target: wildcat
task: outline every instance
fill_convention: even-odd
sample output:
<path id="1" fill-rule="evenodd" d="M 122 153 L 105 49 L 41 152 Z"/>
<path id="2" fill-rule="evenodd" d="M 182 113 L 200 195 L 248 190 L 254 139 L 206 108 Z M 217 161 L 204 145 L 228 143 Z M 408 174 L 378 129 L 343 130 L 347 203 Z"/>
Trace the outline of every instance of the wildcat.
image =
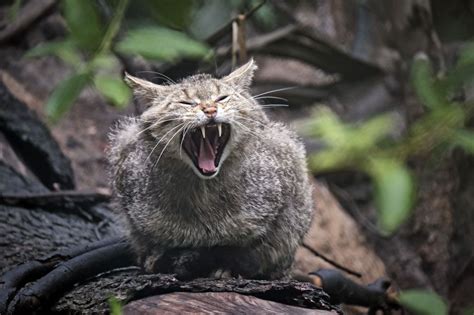
<path id="1" fill-rule="evenodd" d="M 116 201 L 127 219 L 130 241 L 139 261 L 148 272 L 175 272 L 178 277 L 187 278 L 210 275 L 217 277 L 237 276 L 270 279 L 287 276 L 296 249 L 309 226 L 312 210 L 311 186 L 308 176 L 304 147 L 295 134 L 282 124 L 270 121 L 262 108 L 250 94 L 249 87 L 257 66 L 251 61 L 221 79 L 204 74 L 198 74 L 168 85 L 158 85 L 126 74 L 125 80 L 132 89 L 138 101 L 148 107 L 141 116 L 122 120 L 111 134 L 109 158 L 112 184 Z"/>

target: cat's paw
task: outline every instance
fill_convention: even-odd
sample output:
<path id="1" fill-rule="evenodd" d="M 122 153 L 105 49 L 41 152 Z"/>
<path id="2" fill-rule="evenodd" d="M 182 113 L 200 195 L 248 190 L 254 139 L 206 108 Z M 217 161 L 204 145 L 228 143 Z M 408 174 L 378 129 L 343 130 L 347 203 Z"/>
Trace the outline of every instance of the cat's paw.
<path id="1" fill-rule="evenodd" d="M 165 272 L 159 270 L 160 268 L 160 263 L 163 259 L 163 252 L 159 252 L 153 251 L 150 254 L 142 256 L 140 260 L 140 262 L 145 272 L 150 273 Z"/>

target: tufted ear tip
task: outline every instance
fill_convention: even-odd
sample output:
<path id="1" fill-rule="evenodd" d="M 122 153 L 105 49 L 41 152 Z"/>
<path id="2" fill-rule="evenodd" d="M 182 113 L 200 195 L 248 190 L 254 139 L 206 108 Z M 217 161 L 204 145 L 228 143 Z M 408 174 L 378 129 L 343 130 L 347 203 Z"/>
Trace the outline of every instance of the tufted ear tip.
<path id="1" fill-rule="evenodd" d="M 144 103 L 145 106 L 151 106 L 154 100 L 158 98 L 162 97 L 168 93 L 169 91 L 167 86 L 158 85 L 149 81 L 131 75 L 125 71 L 123 79 L 126 84 L 133 90 L 134 95 L 138 98 L 140 102 Z"/>
<path id="2" fill-rule="evenodd" d="M 238 68 L 222 79 L 224 81 L 232 84 L 239 85 L 245 88 L 248 88 L 252 82 L 253 77 L 255 72 L 258 68 L 253 58 L 251 58 L 247 63 Z"/>
<path id="3" fill-rule="evenodd" d="M 131 88 L 133 89 L 146 88 L 151 88 L 154 86 L 158 86 L 148 81 L 131 75 L 127 72 L 124 72 L 124 80 L 127 85 Z"/>
<path id="4" fill-rule="evenodd" d="M 131 81 L 131 77 L 132 77 L 128 72 L 124 71 L 123 78 L 123 79 L 128 85 Z"/>

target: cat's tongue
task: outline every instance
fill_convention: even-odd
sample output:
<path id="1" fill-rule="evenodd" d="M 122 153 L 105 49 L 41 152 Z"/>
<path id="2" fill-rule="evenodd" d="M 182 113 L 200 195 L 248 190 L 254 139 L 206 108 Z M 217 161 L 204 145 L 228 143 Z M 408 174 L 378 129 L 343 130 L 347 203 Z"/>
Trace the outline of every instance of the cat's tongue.
<path id="1" fill-rule="evenodd" d="M 215 152 L 214 148 L 211 144 L 209 138 L 205 139 L 201 139 L 200 148 L 198 156 L 198 164 L 203 173 L 212 173 L 216 172 L 216 168 L 214 163 L 215 159 Z"/>

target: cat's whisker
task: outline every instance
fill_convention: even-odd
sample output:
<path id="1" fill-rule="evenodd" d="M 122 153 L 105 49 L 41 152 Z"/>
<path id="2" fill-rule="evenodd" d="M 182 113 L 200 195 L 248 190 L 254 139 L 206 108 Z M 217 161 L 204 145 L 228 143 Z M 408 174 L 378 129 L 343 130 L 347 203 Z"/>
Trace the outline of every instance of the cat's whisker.
<path id="1" fill-rule="evenodd" d="M 168 141 L 162 150 L 157 160 L 152 167 L 152 171 L 154 168 L 159 162 L 163 154 L 168 146 L 177 134 L 178 135 L 185 127 L 184 123 L 181 128 L 176 131 L 173 135 Z"/>
<path id="2" fill-rule="evenodd" d="M 182 124 L 178 124 L 178 125 L 172 128 L 161 137 L 157 142 L 145 160 L 145 162 L 147 162 L 153 153 L 154 151 L 161 142 L 166 136 L 167 135 L 183 125 L 185 124 L 183 122 Z"/>
<path id="3" fill-rule="evenodd" d="M 147 127 L 136 133 L 136 136 L 140 136 L 139 135 L 157 125 L 157 123 L 154 123 L 152 124 Z"/>
<path id="4" fill-rule="evenodd" d="M 282 91 L 284 91 L 294 89 L 298 87 L 296 86 L 290 86 L 292 87 L 288 87 L 277 89 L 272 90 L 261 93 L 257 95 L 254 95 L 253 98 L 256 98 L 260 96 L 267 95 L 271 93 Z"/>
<path id="5" fill-rule="evenodd" d="M 254 100 L 269 99 L 273 99 L 282 100 L 288 102 L 288 100 L 286 98 L 273 96 L 264 96 L 260 97 L 253 97 Z"/>
<path id="6" fill-rule="evenodd" d="M 243 124 L 235 120 L 231 120 L 231 122 L 237 125 L 238 126 L 239 126 L 246 131 L 251 134 L 263 140 L 264 140 L 262 136 L 256 133 L 249 128 Z"/>
<path id="7" fill-rule="evenodd" d="M 162 122 L 163 120 L 172 119 L 179 119 L 179 116 L 172 114 L 174 115 L 163 115 L 159 120 L 153 119 L 142 119 L 142 122 L 145 123 L 153 123 L 153 124 Z"/>
<path id="8" fill-rule="evenodd" d="M 261 108 L 280 107 L 289 107 L 289 104 L 285 104 L 277 103 L 279 104 L 274 103 L 270 104 L 258 104 L 257 102 L 257 105 Z M 234 92 L 238 95 L 246 102 L 250 105 L 254 105 L 254 104 L 250 102 L 248 98 L 245 97 L 236 91 L 234 89 Z M 251 98 L 252 99 L 256 100 L 255 98 L 261 95 L 263 95 L 267 93 L 263 93 L 261 94 L 260 94 Z M 288 87 L 290 88 L 285 88 L 285 90 L 288 89 L 293 88 L 297 88 L 295 87 Z M 281 90 L 283 89 L 278 89 Z M 269 92 L 271 92 L 270 90 Z M 276 96 L 275 98 L 277 98 Z"/>
<path id="9" fill-rule="evenodd" d="M 248 128 L 244 125 L 240 125 L 240 126 L 243 130 L 249 134 L 254 136 L 262 140 L 265 140 L 262 136 L 254 132 Z"/>
<path id="10" fill-rule="evenodd" d="M 153 123 L 147 127 L 143 129 L 136 134 L 136 136 L 138 136 L 142 133 L 152 128 L 157 126 L 162 123 L 167 122 L 179 120 L 179 118 L 173 118 L 175 119 L 171 119 L 165 120 L 167 119 L 162 119 Z"/>
<path id="11" fill-rule="evenodd" d="M 234 89 L 233 88 L 235 95 L 236 93 L 239 97 L 240 96 L 241 99 L 246 102 L 251 106 L 255 106 L 255 104 L 249 101 L 250 100 L 246 97 L 245 97 L 237 91 Z M 256 105 L 261 105 L 257 103 Z"/>
<path id="12" fill-rule="evenodd" d="M 151 77 L 150 76 L 150 80 L 160 79 L 164 80 L 166 84 L 176 84 L 165 77 L 161 76 L 156 76 L 158 75 Z"/>
<path id="13" fill-rule="evenodd" d="M 190 128 L 192 124 L 192 122 L 189 122 L 185 127 L 184 132 L 183 130 L 183 135 L 182 139 L 180 143 L 180 158 L 182 158 L 182 149 L 183 143 L 187 133 L 188 133 L 191 128 Z"/>
<path id="14" fill-rule="evenodd" d="M 159 75 L 156 77 L 160 77 L 166 80 L 168 80 L 166 81 L 173 84 L 177 84 L 176 81 L 175 81 L 168 76 L 162 73 L 156 71 L 152 71 L 148 70 L 149 71 L 140 71 L 136 73 L 149 73 Z"/>
<path id="15" fill-rule="evenodd" d="M 278 107 L 289 107 L 289 104 L 263 104 L 259 106 L 263 108 Z"/>
<path id="16" fill-rule="evenodd" d="M 262 122 L 261 122 L 255 119 L 249 118 L 251 117 L 246 117 L 240 114 L 235 114 L 235 116 L 239 118 L 240 119 L 241 119 L 251 122 L 257 123 L 264 127 L 267 126 Z"/>

